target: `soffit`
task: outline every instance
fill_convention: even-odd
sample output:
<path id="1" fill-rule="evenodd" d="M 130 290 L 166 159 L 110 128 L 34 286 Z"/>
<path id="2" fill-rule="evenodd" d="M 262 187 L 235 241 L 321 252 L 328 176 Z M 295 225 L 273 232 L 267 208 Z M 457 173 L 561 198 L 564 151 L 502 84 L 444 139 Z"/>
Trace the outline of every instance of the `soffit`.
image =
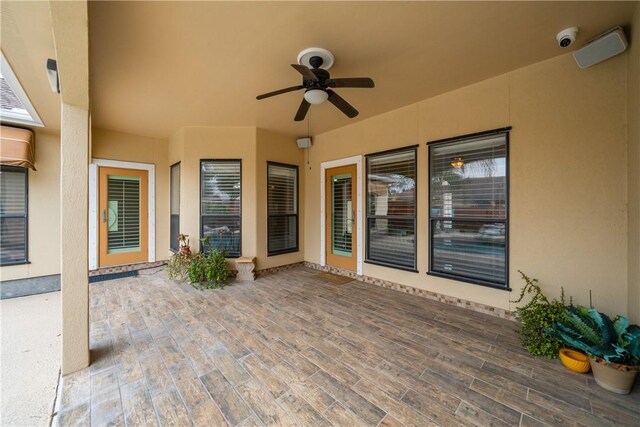
<path id="1" fill-rule="evenodd" d="M 333 77 L 371 76 L 377 85 L 375 89 L 336 89 L 361 112 L 357 119 L 348 119 L 329 103 L 310 107 L 311 134 L 317 134 L 565 53 L 557 46 L 555 35 L 561 29 L 576 25 L 581 27 L 576 47 L 609 28 L 630 23 L 637 2 L 90 2 L 90 62 L 92 117 L 95 126 L 165 139 L 182 126 L 256 126 L 289 135 L 306 135 L 308 122 L 294 122 L 293 118 L 302 96 L 301 90 L 258 102 L 255 95 L 301 83 L 300 76 L 288 65 L 295 62 L 297 53 L 306 47 L 319 46 L 329 49 L 337 58 L 330 72 Z"/>
<path id="2" fill-rule="evenodd" d="M 56 57 L 48 2 L 42 1 L 30 2 L 26 1 L 2 1 L 0 17 L 0 32 L 1 48 L 26 94 L 45 125 L 45 129 L 58 132 L 60 128 L 60 96 L 52 91 L 47 78 L 46 67 L 47 59 Z"/>

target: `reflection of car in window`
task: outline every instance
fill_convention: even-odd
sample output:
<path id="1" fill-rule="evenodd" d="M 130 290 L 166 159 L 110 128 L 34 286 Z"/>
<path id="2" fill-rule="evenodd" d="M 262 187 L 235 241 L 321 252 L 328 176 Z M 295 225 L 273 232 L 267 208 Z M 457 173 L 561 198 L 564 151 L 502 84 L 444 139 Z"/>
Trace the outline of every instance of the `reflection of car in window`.
<path id="1" fill-rule="evenodd" d="M 485 224 L 479 229 L 478 233 L 487 236 L 505 236 L 505 224 L 499 223 L 495 224 Z"/>

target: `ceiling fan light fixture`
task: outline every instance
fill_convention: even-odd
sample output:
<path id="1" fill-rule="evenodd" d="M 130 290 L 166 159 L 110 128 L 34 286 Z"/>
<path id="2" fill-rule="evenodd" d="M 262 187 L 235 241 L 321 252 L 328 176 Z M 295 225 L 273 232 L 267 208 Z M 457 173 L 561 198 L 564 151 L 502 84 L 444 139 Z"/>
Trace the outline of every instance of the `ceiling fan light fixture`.
<path id="1" fill-rule="evenodd" d="M 463 167 L 464 163 L 464 161 L 462 157 L 454 157 L 451 162 L 451 166 L 457 169 L 461 169 Z"/>
<path id="2" fill-rule="evenodd" d="M 308 89 L 304 94 L 304 99 L 311 104 L 316 105 L 321 104 L 327 100 L 329 95 L 325 90 L 319 89 Z"/>

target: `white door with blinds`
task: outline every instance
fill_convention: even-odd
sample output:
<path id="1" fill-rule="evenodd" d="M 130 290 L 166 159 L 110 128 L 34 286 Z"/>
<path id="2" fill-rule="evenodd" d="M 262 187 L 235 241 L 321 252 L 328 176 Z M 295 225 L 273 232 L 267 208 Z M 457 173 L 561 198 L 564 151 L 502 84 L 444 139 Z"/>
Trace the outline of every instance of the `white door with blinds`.
<path id="1" fill-rule="evenodd" d="M 99 170 L 100 187 L 99 192 L 99 266 L 106 266 L 148 261 L 148 242 L 147 238 L 148 224 L 148 172 L 144 170 L 138 170 L 102 167 Z"/>

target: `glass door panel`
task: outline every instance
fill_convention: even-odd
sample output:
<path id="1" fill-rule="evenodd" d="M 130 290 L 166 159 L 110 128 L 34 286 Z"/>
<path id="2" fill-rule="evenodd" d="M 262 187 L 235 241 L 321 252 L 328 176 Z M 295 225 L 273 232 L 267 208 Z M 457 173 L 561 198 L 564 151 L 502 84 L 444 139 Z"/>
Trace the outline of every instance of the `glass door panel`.
<path id="1" fill-rule="evenodd" d="M 356 215 L 356 189 L 355 180 L 357 173 L 356 164 L 326 170 L 325 183 L 326 207 L 327 217 L 325 222 L 326 226 L 326 260 L 327 264 L 349 270 L 355 271 L 357 266 Z"/>
<path id="2" fill-rule="evenodd" d="M 140 177 L 110 175 L 108 178 L 108 207 L 107 211 L 108 233 L 108 242 L 107 253 L 122 253 L 140 251 Z"/>
<path id="3" fill-rule="evenodd" d="M 352 200 L 352 175 L 348 172 L 347 174 L 335 175 L 332 178 L 332 253 L 338 255 L 352 257 L 352 225 L 353 221 Z"/>

